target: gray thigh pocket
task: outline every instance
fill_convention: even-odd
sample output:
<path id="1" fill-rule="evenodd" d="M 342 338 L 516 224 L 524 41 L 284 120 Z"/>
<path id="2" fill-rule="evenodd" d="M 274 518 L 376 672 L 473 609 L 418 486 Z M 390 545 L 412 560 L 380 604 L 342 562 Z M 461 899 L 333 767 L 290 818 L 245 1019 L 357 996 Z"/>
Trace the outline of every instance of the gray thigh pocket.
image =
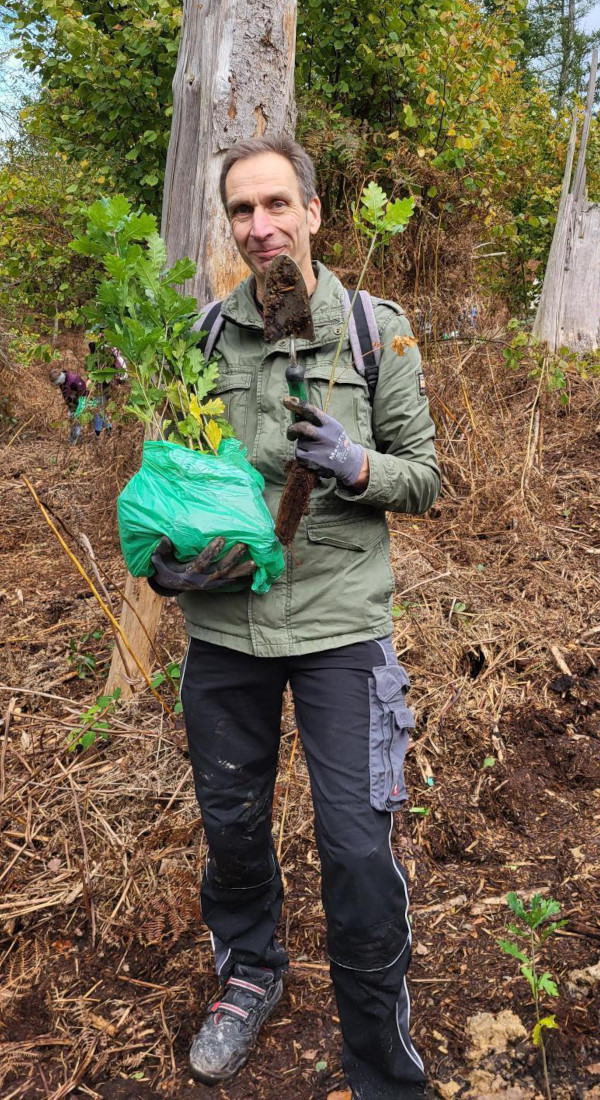
<path id="1" fill-rule="evenodd" d="M 369 750 L 370 772 L 370 803 L 376 810 L 389 812 L 399 809 L 407 797 L 404 775 L 404 761 L 410 731 L 415 725 L 414 713 L 407 705 L 405 697 L 410 687 L 410 681 L 404 668 L 399 665 L 377 667 L 373 668 L 373 678 L 370 684 L 370 733 Z"/>

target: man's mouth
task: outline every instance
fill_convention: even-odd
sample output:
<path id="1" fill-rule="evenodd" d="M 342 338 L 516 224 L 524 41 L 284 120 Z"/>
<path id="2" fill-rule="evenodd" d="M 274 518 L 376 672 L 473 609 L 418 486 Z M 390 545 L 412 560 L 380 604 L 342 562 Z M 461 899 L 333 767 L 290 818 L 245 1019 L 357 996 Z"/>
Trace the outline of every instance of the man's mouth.
<path id="1" fill-rule="evenodd" d="M 277 255 L 284 251 L 284 246 L 280 246 L 275 248 L 256 250 L 254 250 L 253 254 L 258 257 L 262 260 L 268 260 L 272 259 Z"/>

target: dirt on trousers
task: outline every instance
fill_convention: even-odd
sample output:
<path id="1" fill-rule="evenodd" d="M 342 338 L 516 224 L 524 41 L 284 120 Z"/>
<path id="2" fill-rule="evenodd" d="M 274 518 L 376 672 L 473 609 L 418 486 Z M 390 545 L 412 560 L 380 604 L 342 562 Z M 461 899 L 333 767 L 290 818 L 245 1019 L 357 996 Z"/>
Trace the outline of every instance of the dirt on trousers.
<path id="1" fill-rule="evenodd" d="M 517 962 L 497 947 L 509 921 L 506 892 L 557 898 L 567 925 L 548 941 L 542 963 L 556 978 L 560 996 L 543 1003 L 560 1027 L 546 1034 L 550 1075 L 555 1100 L 600 1100 L 600 931 L 598 893 L 600 854 L 600 572 L 600 380 L 569 375 L 569 408 L 550 396 L 545 404 L 542 443 L 532 450 L 530 423 L 537 382 L 505 370 L 496 345 L 483 343 L 462 369 L 464 349 L 449 343 L 430 355 L 426 370 L 443 474 L 443 496 L 426 517 L 390 517 L 395 578 L 394 629 L 397 653 L 411 675 L 417 729 L 406 759 L 410 804 L 397 816 L 393 848 L 409 874 L 414 954 L 410 974 L 413 1037 L 440 1097 L 530 1099 L 542 1095 L 541 1061 L 530 1039 L 535 1014 Z M 289 698 L 284 713 L 273 831 L 288 889 L 280 933 L 292 960 L 284 1000 L 266 1026 L 246 1070 L 224 1088 L 209 1090 L 190 1081 L 186 1053 L 207 1001 L 217 993 L 208 933 L 200 917 L 198 893 L 205 848 L 180 716 L 165 717 L 149 690 L 108 712 L 106 735 L 83 753 L 68 750 L 69 735 L 102 692 L 113 643 L 106 621 L 84 580 L 60 548 L 21 476 L 26 475 L 86 570 L 97 576 L 80 536 L 88 536 L 100 575 L 117 610 L 125 573 L 116 538 L 115 496 L 139 460 L 139 435 L 127 428 L 71 448 L 56 395 L 49 394 L 47 415 L 29 419 L 15 400 L 10 423 L 2 422 L 0 570 L 0 887 L 0 1097 L 11 1098 L 103 1097 L 112 1100 L 219 1098 L 223 1100 L 323 1100 L 333 1092 L 345 1097 L 339 1025 L 329 977 L 308 778 Z M 163 661 L 180 661 L 186 644 L 179 610 L 169 602 L 163 610 L 158 643 Z"/>

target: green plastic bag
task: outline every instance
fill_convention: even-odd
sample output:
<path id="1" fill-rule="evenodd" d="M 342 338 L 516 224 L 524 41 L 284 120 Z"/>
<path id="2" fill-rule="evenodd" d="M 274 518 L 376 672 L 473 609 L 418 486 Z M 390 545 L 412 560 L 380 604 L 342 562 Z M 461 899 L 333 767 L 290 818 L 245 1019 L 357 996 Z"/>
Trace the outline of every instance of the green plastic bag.
<path id="1" fill-rule="evenodd" d="M 223 555 L 237 542 L 245 543 L 258 567 L 252 578 L 252 590 L 263 594 L 284 570 L 283 550 L 274 532 L 274 522 L 263 498 L 264 478 L 247 460 L 245 448 L 235 438 L 221 441 L 218 455 L 200 453 L 174 443 L 151 441 L 144 442 L 142 465 L 121 493 L 117 501 L 118 523 L 122 551 L 129 570 L 135 576 L 149 576 L 153 571 L 151 557 L 162 536 L 167 535 L 173 543 L 178 559 L 184 561 L 193 558 L 216 536 L 226 537 Z"/>
<path id="2" fill-rule="evenodd" d="M 97 399 L 88 397 L 87 394 L 79 397 L 77 405 L 73 416 L 78 419 L 86 409 L 92 409 L 97 407 L 98 403 Z"/>

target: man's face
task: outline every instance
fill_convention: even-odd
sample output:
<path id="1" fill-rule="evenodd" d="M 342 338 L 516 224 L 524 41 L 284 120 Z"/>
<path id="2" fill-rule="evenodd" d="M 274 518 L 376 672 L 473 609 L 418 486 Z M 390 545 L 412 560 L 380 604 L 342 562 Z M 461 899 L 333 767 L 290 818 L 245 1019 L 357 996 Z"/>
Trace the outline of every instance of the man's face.
<path id="1" fill-rule="evenodd" d="M 227 209 L 236 245 L 243 259 L 256 276 L 258 287 L 262 288 L 266 271 L 272 259 L 281 252 L 293 258 L 302 271 L 309 290 L 314 283 L 310 251 L 310 238 L 320 227 L 320 200 L 314 196 L 307 209 L 303 203 L 293 165 L 284 157 L 276 153 L 267 152 L 236 162 L 226 176 Z"/>

